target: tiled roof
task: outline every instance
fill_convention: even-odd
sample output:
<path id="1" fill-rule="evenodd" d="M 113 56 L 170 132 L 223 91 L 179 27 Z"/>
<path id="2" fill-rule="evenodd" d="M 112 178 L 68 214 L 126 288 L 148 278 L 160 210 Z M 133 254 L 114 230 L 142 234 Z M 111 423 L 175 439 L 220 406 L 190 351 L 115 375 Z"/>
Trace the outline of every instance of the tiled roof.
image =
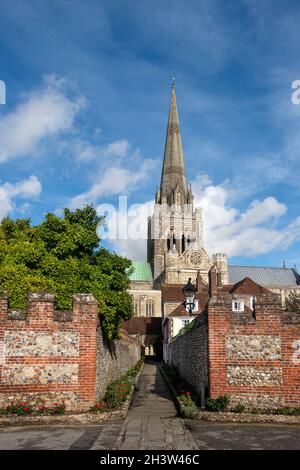
<path id="1" fill-rule="evenodd" d="M 162 284 L 161 287 L 162 294 L 162 298 L 163 302 L 183 302 L 184 298 L 183 289 L 184 285 L 178 284 Z"/>
<path id="2" fill-rule="evenodd" d="M 234 284 L 242 280 L 243 278 L 248 277 L 252 279 L 255 283 L 266 285 L 296 285 L 300 284 L 300 276 L 295 269 L 287 268 L 260 267 L 250 266 L 244 266 L 228 265 L 229 276 L 229 280 L 230 284 Z"/>
<path id="3" fill-rule="evenodd" d="M 232 287 L 229 292 L 233 294 L 233 293 L 238 294 L 252 294 L 256 295 L 272 293 L 269 290 L 254 282 L 253 280 L 248 277 L 246 277 L 241 281 L 237 283 L 233 286 Z"/>
<path id="4" fill-rule="evenodd" d="M 189 312 L 188 312 L 183 304 L 181 304 L 177 306 L 171 313 L 166 316 L 168 317 L 189 317 Z"/>
<path id="5" fill-rule="evenodd" d="M 130 275 L 129 277 L 131 281 L 145 281 L 152 282 L 153 280 L 151 268 L 149 263 L 145 262 L 135 261 L 132 262 L 133 271 Z"/>
<path id="6" fill-rule="evenodd" d="M 167 316 L 181 316 L 186 315 L 186 311 L 183 303 L 184 301 L 184 297 L 183 290 L 184 284 L 161 284 L 162 295 L 162 299 L 163 303 L 167 303 L 172 302 L 180 303 L 180 305 L 176 306 L 171 314 Z M 204 290 L 198 290 L 195 294 L 195 300 L 198 300 L 198 312 L 202 312 L 205 308 L 209 298 L 208 290 L 204 291 Z"/>

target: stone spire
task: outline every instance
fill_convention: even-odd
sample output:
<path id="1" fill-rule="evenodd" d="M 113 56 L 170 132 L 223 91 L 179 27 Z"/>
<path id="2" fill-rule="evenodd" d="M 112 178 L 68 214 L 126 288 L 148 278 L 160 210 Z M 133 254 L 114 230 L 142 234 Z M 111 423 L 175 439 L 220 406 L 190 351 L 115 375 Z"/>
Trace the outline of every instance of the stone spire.
<path id="1" fill-rule="evenodd" d="M 188 194 L 185 162 L 181 139 L 178 114 L 176 101 L 175 88 L 173 79 L 171 94 L 170 106 L 165 145 L 163 166 L 161 178 L 160 195 L 161 201 L 165 201 L 170 205 L 174 204 L 175 200 L 175 192 L 177 195 L 177 201 L 179 192 L 180 198 L 182 204 L 186 203 Z"/>

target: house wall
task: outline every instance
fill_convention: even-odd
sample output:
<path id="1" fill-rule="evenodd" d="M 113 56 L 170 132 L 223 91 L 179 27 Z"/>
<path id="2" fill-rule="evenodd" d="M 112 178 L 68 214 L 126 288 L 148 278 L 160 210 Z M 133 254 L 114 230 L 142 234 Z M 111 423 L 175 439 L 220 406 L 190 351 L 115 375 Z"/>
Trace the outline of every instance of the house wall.
<path id="1" fill-rule="evenodd" d="M 167 356 L 167 361 L 168 363 L 177 367 L 182 378 L 192 385 L 199 394 L 203 393 L 203 389 L 208 388 L 208 365 L 207 346 L 208 336 L 206 315 L 201 315 L 195 320 L 196 322 L 195 329 L 183 335 L 173 339 L 168 345 Z"/>

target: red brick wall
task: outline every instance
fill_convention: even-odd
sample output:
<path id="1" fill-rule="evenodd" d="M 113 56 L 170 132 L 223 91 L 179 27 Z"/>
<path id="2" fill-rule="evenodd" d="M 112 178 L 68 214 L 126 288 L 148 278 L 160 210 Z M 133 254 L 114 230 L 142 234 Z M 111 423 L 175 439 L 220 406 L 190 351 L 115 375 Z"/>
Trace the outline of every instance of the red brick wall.
<path id="1" fill-rule="evenodd" d="M 208 350 L 209 372 L 209 391 L 212 399 L 222 395 L 230 395 L 232 404 L 243 403 L 249 406 L 260 408 L 276 408 L 282 406 L 300 406 L 300 365 L 293 362 L 292 354 L 296 351 L 292 346 L 293 341 L 300 340 L 300 322 L 296 319 L 293 324 L 282 311 L 280 298 L 275 294 L 265 294 L 256 296 L 255 319 L 249 308 L 243 313 L 232 312 L 232 295 L 228 293 L 217 293 L 212 296 L 208 306 Z"/>
<path id="2" fill-rule="evenodd" d="M 282 345 L 283 365 L 284 395 L 284 399 L 285 403 L 296 406 L 300 406 L 300 313 L 296 314 L 289 314 L 285 313 L 283 316 L 283 321 L 281 337 Z"/>
<path id="3" fill-rule="evenodd" d="M 73 296 L 73 312 L 70 321 L 54 321 L 53 295 L 45 293 L 29 293 L 28 306 L 28 311 L 25 319 L 10 319 L 7 307 L 7 292 L 0 294 L 0 342 L 5 345 L 4 356 L 0 364 L 0 406 L 19 399 L 36 404 L 47 404 L 64 399 L 68 408 L 86 409 L 94 403 L 96 375 L 96 337 L 98 317 L 98 305 L 96 300 L 92 295 L 78 294 Z"/>

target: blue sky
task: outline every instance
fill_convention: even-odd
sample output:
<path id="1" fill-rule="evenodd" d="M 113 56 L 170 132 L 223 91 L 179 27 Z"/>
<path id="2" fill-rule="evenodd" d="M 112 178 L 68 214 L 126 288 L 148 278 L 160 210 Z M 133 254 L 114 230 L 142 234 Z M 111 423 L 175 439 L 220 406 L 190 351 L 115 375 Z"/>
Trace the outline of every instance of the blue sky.
<path id="1" fill-rule="evenodd" d="M 84 202 L 116 204 L 119 195 L 128 195 L 129 203 L 150 204 L 160 175 L 172 76 L 176 76 L 176 90 L 188 176 L 193 186 L 197 202 L 204 207 L 205 238 L 208 251 L 229 252 L 232 263 L 280 266 L 285 259 L 287 266 L 300 265 L 299 175 L 300 171 L 300 106 L 291 102 L 292 82 L 300 78 L 300 15 L 299 2 L 286 0 L 243 0 L 129 1 L 12 0 L 0 3 L 0 77 L 7 85 L 7 104 L 0 106 L 0 216 L 29 217 L 38 224 L 46 211 L 60 212 L 63 206 L 73 207 Z M 111 243 L 111 247 L 134 258 L 143 259 L 146 244 L 126 241 Z"/>

